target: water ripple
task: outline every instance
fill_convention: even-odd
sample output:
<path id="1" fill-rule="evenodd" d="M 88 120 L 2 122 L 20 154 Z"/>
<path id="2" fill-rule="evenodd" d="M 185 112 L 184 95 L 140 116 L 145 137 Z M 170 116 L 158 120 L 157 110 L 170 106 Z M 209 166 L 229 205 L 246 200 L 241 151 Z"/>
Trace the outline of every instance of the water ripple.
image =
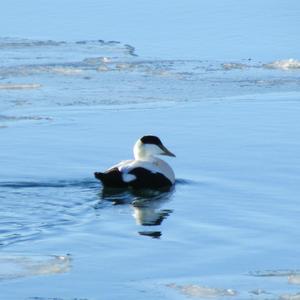
<path id="1" fill-rule="evenodd" d="M 76 187 L 94 188 L 98 187 L 97 181 L 89 179 L 85 179 L 83 180 L 63 180 L 43 182 L 32 181 L 28 181 L 10 182 L 11 181 L 4 182 L 0 182 L 0 187 L 13 188 L 13 189 L 26 188 L 51 188 L 51 187 L 55 188 Z"/>
<path id="2" fill-rule="evenodd" d="M 0 188 L 3 193 L 0 202 L 3 209 L 0 212 L 0 245 L 5 246 L 30 240 L 35 240 L 43 237 L 48 234 L 52 234 L 59 230 L 72 230 L 72 225 L 81 224 L 89 220 L 89 215 L 93 214 L 92 203 L 98 200 L 97 194 L 95 191 L 98 186 L 97 182 L 89 179 L 77 180 L 34 181 L 0 182 Z"/>
<path id="3" fill-rule="evenodd" d="M 95 210 L 106 209 L 110 206 L 119 205 L 130 205 L 132 209 L 132 215 L 135 220 L 136 224 L 148 228 L 147 230 L 139 230 L 138 234 L 142 236 L 147 236 L 155 239 L 159 239 L 163 233 L 159 230 L 153 230 L 153 226 L 160 226 L 164 220 L 170 216 L 174 210 L 162 208 L 165 204 L 171 201 L 175 189 L 174 187 L 170 189 L 160 191 L 148 190 L 112 189 L 103 189 L 100 194 L 100 201 L 94 206 Z"/>

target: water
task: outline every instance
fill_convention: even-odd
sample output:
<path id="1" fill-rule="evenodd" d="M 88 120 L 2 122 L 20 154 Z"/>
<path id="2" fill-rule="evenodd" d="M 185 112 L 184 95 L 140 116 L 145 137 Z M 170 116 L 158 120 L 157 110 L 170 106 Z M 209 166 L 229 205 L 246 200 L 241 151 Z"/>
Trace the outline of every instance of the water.
<path id="1" fill-rule="evenodd" d="M 78 6 L 68 6 L 69 18 L 61 32 L 46 20 L 54 16 L 58 25 L 65 21 L 65 14 L 53 5 L 44 14 L 32 14 L 32 19 L 23 26 L 15 26 L 23 19 L 22 12 L 29 11 L 41 12 L 39 4 L 29 1 L 27 7 L 15 6 L 12 20 L 8 14 L 0 18 L 12 24 L 5 34 L 0 28 L 0 207 L 0 299 L 11 300 L 129 299 L 298 299 L 300 291 L 299 238 L 299 178 L 300 152 L 299 133 L 300 59 L 296 52 L 299 39 L 297 27 L 299 6 L 297 2 L 272 6 L 271 14 L 264 14 L 266 6 L 257 2 L 238 8 L 233 0 L 223 7 L 192 1 L 185 5 L 160 4 L 174 13 L 164 17 L 151 3 L 144 7 L 134 2 L 128 4 L 127 11 L 132 19 L 120 26 L 125 17 L 121 12 L 122 3 L 79 2 Z M 177 177 L 174 189 L 163 194 L 125 191 L 117 193 L 102 189 L 101 184 L 93 178 L 93 172 L 103 170 L 120 160 L 132 158 L 132 147 L 137 138 L 148 133 L 157 134 L 177 157 L 168 159 Z M 200 43 L 195 31 L 188 28 L 200 29 L 207 43 Z M 242 17 L 257 17 L 251 21 L 252 26 L 242 23 Z M 155 35 L 149 25 L 166 27 Z M 133 23 L 141 18 L 145 20 L 143 26 L 136 27 Z M 92 18 L 100 10 L 106 10 L 101 18 Z M 231 23 L 221 24 L 230 16 L 235 19 Z M 182 21 L 171 27 L 169 19 Z M 3 5 L 9 10 L 12 1 Z M 236 28 L 230 34 L 225 28 Z M 98 28 L 107 28 L 100 35 Z M 267 41 L 263 47 L 258 47 L 263 40 Z M 199 24 L 197 12 L 203 17 Z M 210 28 L 210 34 L 205 36 L 205 30 Z M 244 42 L 249 35 L 249 46 Z M 212 33 L 216 33 L 219 39 L 214 39 Z M 166 39 L 167 32 L 173 39 Z M 218 18 L 210 18 L 214 12 Z"/>

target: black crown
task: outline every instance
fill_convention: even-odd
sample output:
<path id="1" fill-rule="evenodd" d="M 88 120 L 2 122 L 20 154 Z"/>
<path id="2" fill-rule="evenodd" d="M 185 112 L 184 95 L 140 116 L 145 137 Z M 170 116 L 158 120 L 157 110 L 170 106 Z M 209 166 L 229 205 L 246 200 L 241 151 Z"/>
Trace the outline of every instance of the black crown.
<path id="1" fill-rule="evenodd" d="M 158 145 L 158 146 L 162 144 L 161 140 L 156 136 L 150 135 L 145 135 L 147 136 L 143 136 L 141 139 L 141 142 L 144 144 L 153 144 Z"/>

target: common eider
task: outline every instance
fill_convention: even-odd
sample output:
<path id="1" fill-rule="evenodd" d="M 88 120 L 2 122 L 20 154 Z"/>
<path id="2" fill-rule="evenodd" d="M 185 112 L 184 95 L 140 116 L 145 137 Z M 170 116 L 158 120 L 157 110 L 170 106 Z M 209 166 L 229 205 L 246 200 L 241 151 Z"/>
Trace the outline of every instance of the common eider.
<path id="1" fill-rule="evenodd" d="M 94 172 L 95 177 L 101 181 L 104 187 L 119 188 L 126 188 L 141 189 L 145 188 L 154 189 L 167 188 L 172 186 L 175 181 L 175 176 L 171 167 L 164 161 L 156 157 L 156 155 L 163 155 L 175 157 L 176 156 L 165 147 L 157 136 L 147 135 L 142 137 L 135 143 L 133 151 L 134 153 L 134 159 L 132 160 L 121 161 L 120 163 L 113 166 L 104 172 Z"/>

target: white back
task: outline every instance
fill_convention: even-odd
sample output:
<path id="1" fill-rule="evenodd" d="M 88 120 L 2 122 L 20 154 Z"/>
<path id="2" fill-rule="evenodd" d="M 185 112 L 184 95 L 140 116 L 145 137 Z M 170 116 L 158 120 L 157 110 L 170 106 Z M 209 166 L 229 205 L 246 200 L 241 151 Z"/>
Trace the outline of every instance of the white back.
<path id="1" fill-rule="evenodd" d="M 111 169 L 117 167 L 120 172 L 124 174 L 123 178 L 127 180 L 124 181 L 129 182 L 129 178 L 136 179 L 133 177 L 129 177 L 125 174 L 132 175 L 127 173 L 136 168 L 141 167 L 146 169 L 152 172 L 153 173 L 160 173 L 167 177 L 172 183 L 172 185 L 175 181 L 175 175 L 171 167 L 164 161 L 160 159 L 153 157 L 150 161 L 144 160 L 131 160 L 123 161 L 116 165 L 110 168 Z"/>

